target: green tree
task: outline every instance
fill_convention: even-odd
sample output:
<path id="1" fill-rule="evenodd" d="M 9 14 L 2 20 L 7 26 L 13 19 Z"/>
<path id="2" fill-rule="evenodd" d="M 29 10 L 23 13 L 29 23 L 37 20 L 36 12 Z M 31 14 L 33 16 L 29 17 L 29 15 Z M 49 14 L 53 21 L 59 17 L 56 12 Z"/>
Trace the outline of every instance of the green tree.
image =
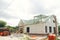
<path id="1" fill-rule="evenodd" d="M 59 24 L 58 28 L 59 36 L 60 34 L 60 26 Z"/>
<path id="2" fill-rule="evenodd" d="M 15 27 L 8 25 L 5 27 L 8 28 L 12 34 L 13 33 L 17 31 L 15 30 L 18 30 L 18 27 L 15 26 Z"/>
<path id="3" fill-rule="evenodd" d="M 6 23 L 5 21 L 0 20 L 0 27 L 5 27 Z"/>

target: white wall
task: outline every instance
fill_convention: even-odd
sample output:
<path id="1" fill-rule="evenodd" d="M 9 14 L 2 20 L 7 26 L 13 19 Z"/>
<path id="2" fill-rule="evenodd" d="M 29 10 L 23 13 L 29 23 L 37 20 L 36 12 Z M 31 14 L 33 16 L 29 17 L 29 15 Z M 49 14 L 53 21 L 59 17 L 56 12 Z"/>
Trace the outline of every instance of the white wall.
<path id="1" fill-rule="evenodd" d="M 26 28 L 29 27 L 30 27 L 30 32 L 28 33 L 32 33 L 41 34 L 45 34 L 49 33 L 49 26 L 51 26 L 52 28 L 52 32 L 51 33 L 53 33 L 54 33 L 54 31 L 53 27 L 56 27 L 55 24 L 56 23 L 53 23 L 54 18 L 52 16 L 46 23 L 42 22 L 41 22 L 38 24 L 29 25 L 25 26 L 24 31 L 25 34 L 26 32 Z M 47 33 L 45 31 L 45 26 L 47 26 Z"/>
<path id="2" fill-rule="evenodd" d="M 45 32 L 45 23 L 41 23 L 37 24 L 29 25 L 25 26 L 24 31 L 26 34 L 26 28 L 29 27 L 30 27 L 30 32 L 28 33 L 40 34 L 44 34 Z"/>
<path id="3" fill-rule="evenodd" d="M 46 24 L 48 28 L 47 32 L 48 31 L 49 34 L 50 32 L 49 31 L 49 26 L 51 26 L 52 28 L 52 32 L 51 33 L 54 33 L 54 31 L 53 27 L 56 27 L 55 24 L 56 23 L 53 23 L 54 18 L 52 16 L 46 23 Z"/>

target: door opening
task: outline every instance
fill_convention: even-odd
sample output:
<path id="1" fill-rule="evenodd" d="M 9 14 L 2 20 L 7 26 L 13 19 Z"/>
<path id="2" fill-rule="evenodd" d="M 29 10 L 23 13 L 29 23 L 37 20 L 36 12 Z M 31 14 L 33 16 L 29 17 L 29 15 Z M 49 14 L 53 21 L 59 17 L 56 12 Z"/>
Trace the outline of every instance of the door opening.
<path id="1" fill-rule="evenodd" d="M 29 34 L 30 30 L 30 29 L 31 28 L 27 27 L 27 31 Z"/>

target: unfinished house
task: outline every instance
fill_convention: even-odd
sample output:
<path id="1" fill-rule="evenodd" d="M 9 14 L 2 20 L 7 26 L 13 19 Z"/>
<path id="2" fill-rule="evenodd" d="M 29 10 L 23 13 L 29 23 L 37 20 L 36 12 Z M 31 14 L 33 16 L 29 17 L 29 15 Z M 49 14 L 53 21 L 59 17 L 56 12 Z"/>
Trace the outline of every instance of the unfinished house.
<path id="1" fill-rule="evenodd" d="M 38 16 L 33 16 L 35 17 L 31 20 L 21 20 L 18 25 L 19 26 L 19 30 L 22 30 L 24 32 L 22 33 L 27 33 L 33 35 L 46 35 L 50 33 L 53 33 L 58 34 L 58 29 L 57 25 L 56 16 L 52 15 L 50 16 L 40 15 L 36 15 Z"/>

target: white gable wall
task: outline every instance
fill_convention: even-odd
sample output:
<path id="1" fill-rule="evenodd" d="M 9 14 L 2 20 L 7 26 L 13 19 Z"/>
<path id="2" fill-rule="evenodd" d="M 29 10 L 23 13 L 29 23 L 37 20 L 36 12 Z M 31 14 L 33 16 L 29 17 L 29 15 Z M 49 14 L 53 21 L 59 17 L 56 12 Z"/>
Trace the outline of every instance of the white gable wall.
<path id="1" fill-rule="evenodd" d="M 47 29 L 48 33 L 50 33 L 49 30 L 50 25 L 52 28 L 52 33 L 54 33 L 54 31 L 53 27 L 56 27 L 54 21 L 53 23 L 54 18 L 52 17 L 46 22 L 46 26 L 48 27 L 48 31 Z"/>

